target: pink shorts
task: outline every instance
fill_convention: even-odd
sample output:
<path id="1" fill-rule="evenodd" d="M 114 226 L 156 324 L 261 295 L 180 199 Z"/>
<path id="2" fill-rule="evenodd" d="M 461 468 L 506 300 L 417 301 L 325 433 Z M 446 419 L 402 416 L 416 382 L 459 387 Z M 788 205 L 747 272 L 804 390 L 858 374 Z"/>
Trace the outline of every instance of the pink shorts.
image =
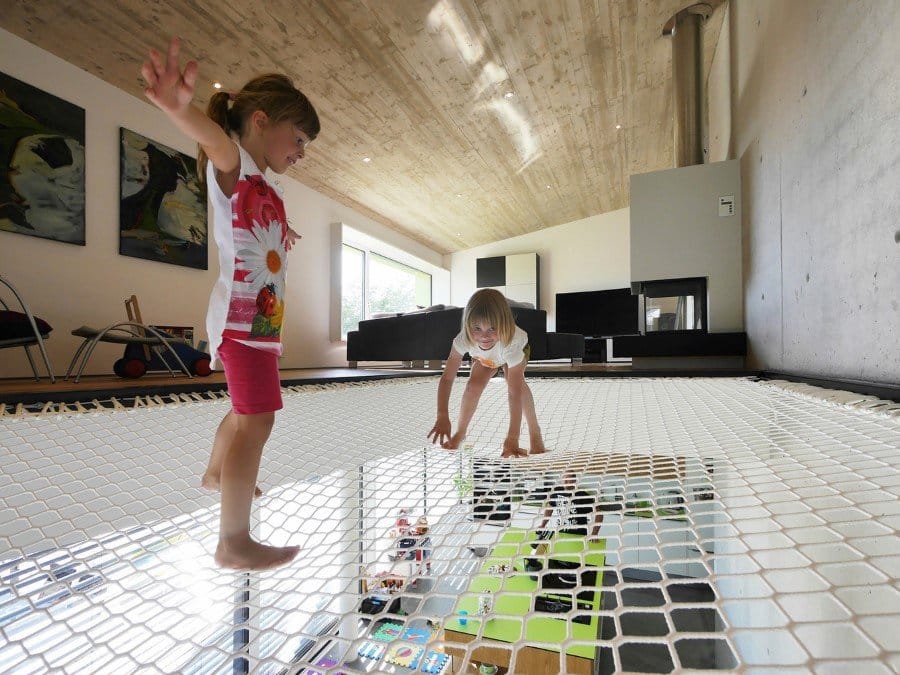
<path id="1" fill-rule="evenodd" d="M 233 340 L 224 338 L 216 353 L 223 366 L 233 409 L 236 414 L 246 415 L 273 412 L 283 408 L 277 354 L 254 348 Z"/>

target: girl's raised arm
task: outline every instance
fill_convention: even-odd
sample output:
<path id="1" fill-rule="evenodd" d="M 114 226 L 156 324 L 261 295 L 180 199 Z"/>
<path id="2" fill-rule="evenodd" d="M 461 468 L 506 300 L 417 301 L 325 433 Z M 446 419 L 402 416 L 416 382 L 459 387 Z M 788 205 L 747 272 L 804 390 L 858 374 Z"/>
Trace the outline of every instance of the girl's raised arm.
<path id="1" fill-rule="evenodd" d="M 198 68 L 197 61 L 190 60 L 182 71 L 179 64 L 180 40 L 175 36 L 170 43 L 165 61 L 160 53 L 154 49 L 149 50 L 149 60 L 143 63 L 141 73 L 148 85 L 144 92 L 146 97 L 159 108 L 186 134 L 199 143 L 216 169 L 223 173 L 232 173 L 240 167 L 240 158 L 238 148 L 225 131 L 193 104 Z"/>

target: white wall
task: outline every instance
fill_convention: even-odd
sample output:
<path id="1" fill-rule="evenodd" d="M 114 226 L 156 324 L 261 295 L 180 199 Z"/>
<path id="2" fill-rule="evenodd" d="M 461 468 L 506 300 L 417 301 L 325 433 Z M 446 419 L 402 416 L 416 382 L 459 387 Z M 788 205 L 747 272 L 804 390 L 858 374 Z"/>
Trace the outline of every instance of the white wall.
<path id="1" fill-rule="evenodd" d="M 634 282 L 692 277 L 706 277 L 708 281 L 708 329 L 712 332 L 743 331 L 743 298 L 741 268 L 740 172 L 738 161 L 731 161 L 684 167 L 631 176 L 630 240 L 631 278 Z M 718 196 L 733 196 L 735 203 L 735 214 L 723 217 L 718 214 Z"/>
<path id="2" fill-rule="evenodd" d="M 900 125 L 897 65 L 900 61 L 900 13 L 896 0 L 732 0 L 730 11 L 732 105 L 730 156 L 740 159 L 745 207 L 743 217 L 746 318 L 752 367 L 886 383 L 900 383 L 900 197 Z"/>
<path id="3" fill-rule="evenodd" d="M 476 288 L 476 259 L 486 257 L 535 252 L 540 255 L 540 306 L 548 312 L 548 331 L 555 328 L 555 293 L 627 287 L 629 283 L 629 210 L 626 208 L 454 253 L 448 256 L 451 273 L 451 303 L 463 307 Z"/>
<path id="4" fill-rule="evenodd" d="M 84 324 L 100 327 L 125 319 L 124 298 L 136 293 L 146 323 L 194 326 L 198 338 L 205 337 L 205 315 L 209 293 L 217 274 L 217 254 L 211 241 L 208 271 L 197 270 L 118 255 L 119 126 L 126 127 L 186 153 L 195 154 L 196 148 L 157 109 L 7 32 L 0 29 L 0 68 L 3 72 L 86 109 L 86 246 L 81 247 L 0 230 L 0 272 L 22 291 L 34 312 L 55 327 L 47 344 L 55 372 L 63 373 L 79 342 L 69 331 Z M 435 277 L 435 303 L 449 300 L 449 272 L 441 269 L 442 255 L 286 177 L 280 177 L 288 216 L 303 239 L 291 254 L 287 280 L 288 289 L 283 368 L 345 365 L 345 344 L 329 339 L 331 223 L 342 222 L 428 262 Z M 24 352 L 19 349 L 0 350 L 0 378 L 31 375 Z M 109 373 L 122 352 L 122 346 L 100 345 L 86 373 Z M 323 133 L 329 133 L 328 120 L 323 120 Z"/>

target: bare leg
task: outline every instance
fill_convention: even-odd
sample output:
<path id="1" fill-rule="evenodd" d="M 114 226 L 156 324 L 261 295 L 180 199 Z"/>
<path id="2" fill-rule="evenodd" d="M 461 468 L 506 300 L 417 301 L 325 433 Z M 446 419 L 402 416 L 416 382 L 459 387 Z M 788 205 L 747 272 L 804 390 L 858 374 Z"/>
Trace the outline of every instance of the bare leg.
<path id="1" fill-rule="evenodd" d="M 213 491 L 218 491 L 220 487 L 220 478 L 222 463 L 226 450 L 231 446 L 237 427 L 235 414 L 230 410 L 223 419 L 218 428 L 215 437 L 211 454 L 207 468 L 201 479 L 201 487 Z M 254 492 L 254 498 L 260 497 L 263 493 L 257 485 Z"/>
<path id="2" fill-rule="evenodd" d="M 263 447 L 270 434 L 274 421 L 274 412 L 249 415 L 233 415 L 235 430 L 230 446 L 224 451 L 220 477 L 221 489 L 221 508 L 219 541 L 214 560 L 221 566 L 234 569 L 260 570 L 272 568 L 287 563 L 296 556 L 299 547 L 275 547 L 259 544 L 250 537 L 249 526 L 251 505 Z"/>
<path id="3" fill-rule="evenodd" d="M 523 406 L 523 414 L 526 420 L 529 431 L 530 445 L 530 454 L 540 454 L 544 453 L 548 450 L 544 445 L 542 437 L 542 433 L 537 419 L 533 396 L 529 386 L 526 384 L 524 388 L 522 400 Z"/>
<path id="4" fill-rule="evenodd" d="M 510 442 L 508 438 L 505 442 L 500 456 L 502 458 L 512 458 L 525 457 L 529 454 L 528 450 L 519 446 L 518 435 L 516 432 L 516 439 L 515 443 Z M 503 365 L 504 374 L 508 382 L 509 374 L 509 369 L 507 365 Z M 523 393 L 522 403 L 523 409 L 525 404 L 525 398 Z M 525 386 L 525 390 L 527 393 L 527 383 Z M 509 410 L 513 410 L 511 406 Z"/>
<path id="5" fill-rule="evenodd" d="M 442 447 L 446 449 L 458 449 L 465 438 L 468 426 L 474 414 L 481 396 L 484 390 L 496 369 L 487 368 L 474 360 L 463 395 L 460 408 L 460 413 L 456 432 L 451 437 Z"/>

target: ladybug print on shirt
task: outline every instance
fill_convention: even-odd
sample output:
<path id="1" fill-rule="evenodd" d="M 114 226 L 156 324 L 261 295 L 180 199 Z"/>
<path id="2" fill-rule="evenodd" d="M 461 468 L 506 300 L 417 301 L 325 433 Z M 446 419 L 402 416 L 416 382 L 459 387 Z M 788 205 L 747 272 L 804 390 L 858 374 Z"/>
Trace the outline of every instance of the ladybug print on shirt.
<path id="1" fill-rule="evenodd" d="M 233 287 L 223 336 L 244 341 L 279 343 L 284 311 L 285 278 L 287 257 L 286 242 L 287 226 L 283 203 L 280 197 L 260 175 L 247 175 L 236 184 L 231 200 L 235 253 Z"/>
<path id="2" fill-rule="evenodd" d="M 471 357 L 479 361 L 482 365 L 490 369 L 497 369 L 502 365 L 491 359 L 483 358 L 469 352 Z"/>

